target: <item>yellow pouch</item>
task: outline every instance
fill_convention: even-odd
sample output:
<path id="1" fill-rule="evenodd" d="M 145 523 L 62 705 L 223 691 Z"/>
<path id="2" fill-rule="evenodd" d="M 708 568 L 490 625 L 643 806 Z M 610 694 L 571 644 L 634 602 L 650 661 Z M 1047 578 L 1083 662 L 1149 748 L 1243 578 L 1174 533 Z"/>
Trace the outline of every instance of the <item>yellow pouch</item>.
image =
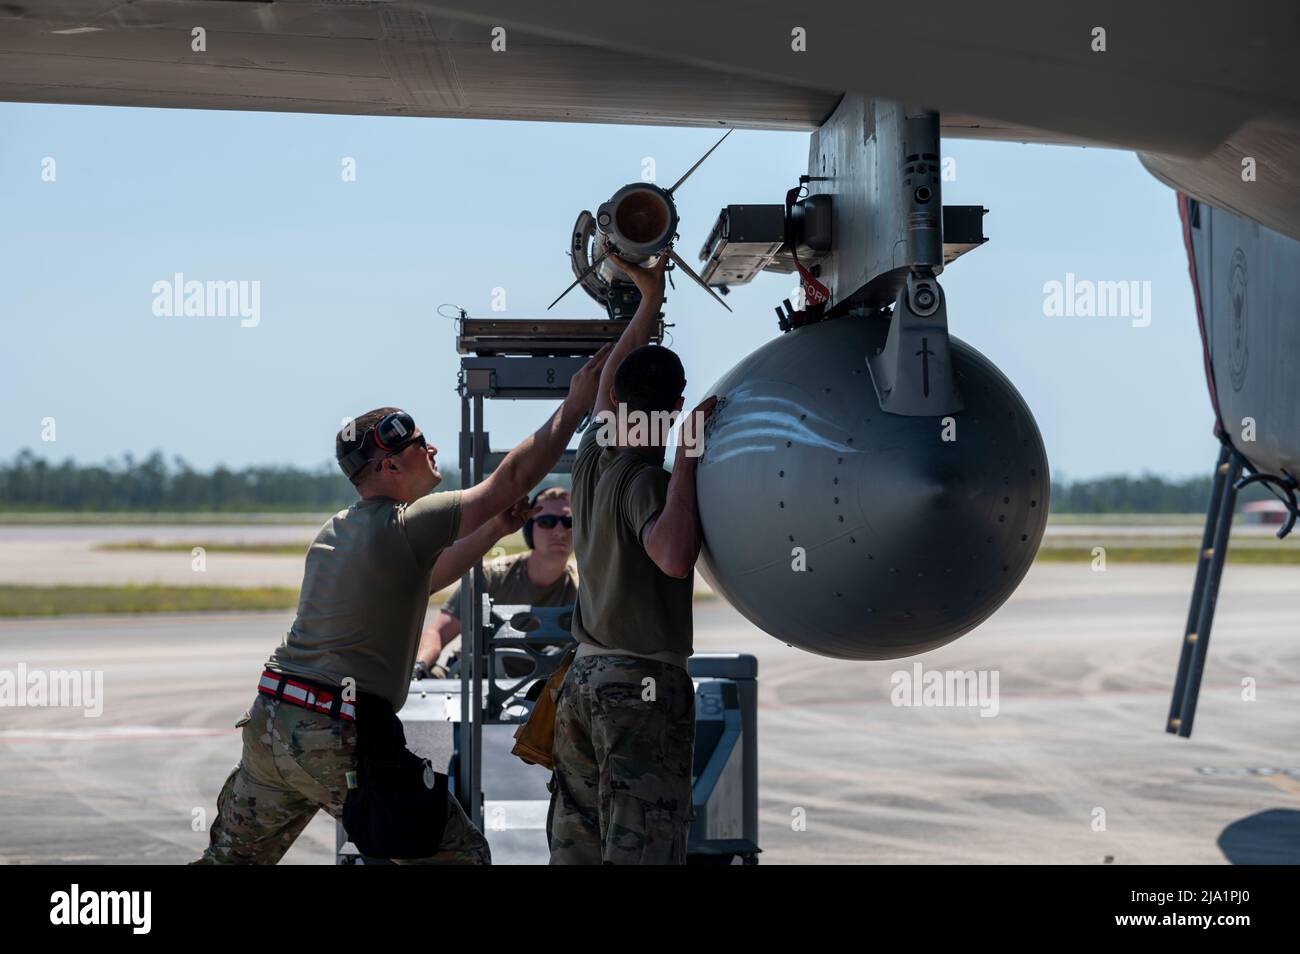
<path id="1" fill-rule="evenodd" d="M 558 695 L 563 681 L 574 657 L 574 650 L 570 650 L 564 659 L 547 681 L 543 690 L 534 704 L 527 720 L 519 725 L 514 735 L 516 741 L 511 753 L 528 764 L 536 764 L 553 771 L 553 747 Z"/>

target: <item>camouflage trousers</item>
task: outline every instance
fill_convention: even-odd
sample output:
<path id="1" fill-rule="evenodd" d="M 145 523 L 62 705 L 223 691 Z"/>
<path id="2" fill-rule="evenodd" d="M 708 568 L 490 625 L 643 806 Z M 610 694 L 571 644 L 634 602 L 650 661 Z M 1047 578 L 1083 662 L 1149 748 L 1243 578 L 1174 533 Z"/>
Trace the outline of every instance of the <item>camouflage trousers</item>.
<path id="1" fill-rule="evenodd" d="M 691 810 L 694 727 L 694 687 L 686 671 L 677 666 L 629 656 L 600 655 L 577 658 L 561 685 L 555 725 L 550 834 L 551 864 L 684 864 Z"/>
<path id="2" fill-rule="evenodd" d="M 210 829 L 210 844 L 197 864 L 276 864 L 321 807 L 339 819 L 347 793 L 346 774 L 355 767 L 356 724 L 261 695 L 238 724 L 243 730 L 243 758 L 227 779 L 217 801 L 217 816 Z M 433 857 L 399 862 L 411 864 L 490 864 L 490 851 L 484 836 L 474 827 L 455 798 L 449 792 L 447 825 L 439 851 Z"/>

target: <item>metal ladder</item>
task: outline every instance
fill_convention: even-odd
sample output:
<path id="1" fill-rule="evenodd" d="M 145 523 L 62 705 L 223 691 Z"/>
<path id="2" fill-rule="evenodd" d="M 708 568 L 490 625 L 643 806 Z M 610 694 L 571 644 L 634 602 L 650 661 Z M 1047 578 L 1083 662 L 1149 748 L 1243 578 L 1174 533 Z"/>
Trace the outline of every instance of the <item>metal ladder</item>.
<path id="1" fill-rule="evenodd" d="M 1238 490 L 1237 484 L 1245 459 L 1225 441 L 1221 446 L 1198 561 L 1196 579 L 1192 595 L 1166 727 L 1166 731 L 1185 738 L 1191 735 L 1228 543 Z"/>

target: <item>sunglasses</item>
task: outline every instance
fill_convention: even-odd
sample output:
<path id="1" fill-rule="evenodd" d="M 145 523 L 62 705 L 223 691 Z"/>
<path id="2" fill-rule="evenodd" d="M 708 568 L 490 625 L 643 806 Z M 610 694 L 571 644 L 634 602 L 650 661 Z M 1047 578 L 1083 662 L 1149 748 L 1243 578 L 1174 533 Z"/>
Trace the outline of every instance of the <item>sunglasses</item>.
<path id="1" fill-rule="evenodd" d="M 545 514 L 532 519 L 535 526 L 544 529 L 553 529 L 558 523 L 562 523 L 566 529 L 572 529 L 573 524 L 573 520 L 571 516 L 559 516 L 552 514 Z"/>
<path id="2" fill-rule="evenodd" d="M 423 449 L 427 449 L 427 440 L 422 433 L 418 435 L 402 444 L 382 457 L 373 459 L 376 465 L 375 473 L 382 471 L 383 461 L 404 452 L 409 446 L 416 445 Z"/>

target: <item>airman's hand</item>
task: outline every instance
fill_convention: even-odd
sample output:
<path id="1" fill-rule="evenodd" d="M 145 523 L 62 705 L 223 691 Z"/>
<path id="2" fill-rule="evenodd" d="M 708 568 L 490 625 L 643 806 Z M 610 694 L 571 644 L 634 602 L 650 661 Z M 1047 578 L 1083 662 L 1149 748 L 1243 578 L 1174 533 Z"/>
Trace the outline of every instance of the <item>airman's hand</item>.
<path id="1" fill-rule="evenodd" d="M 585 365 L 576 372 L 571 379 L 567 400 L 576 408 L 586 411 L 594 407 L 602 371 L 613 348 L 613 343 L 607 343 L 600 348 Z"/>
<path id="2" fill-rule="evenodd" d="M 519 530 L 528 519 L 540 511 L 541 507 L 529 508 L 528 503 L 528 497 L 523 496 L 495 518 L 496 528 L 499 533 L 499 537 L 504 537 Z"/>
<path id="3" fill-rule="evenodd" d="M 716 395 L 711 395 L 698 404 L 683 421 L 676 457 L 677 465 L 687 461 L 693 465 L 697 463 L 704 450 L 705 425 L 717 407 L 718 399 Z"/>
<path id="4" fill-rule="evenodd" d="M 665 270 L 669 258 L 667 248 L 659 254 L 658 262 L 648 268 L 626 262 L 616 254 L 609 255 L 609 261 L 634 283 L 644 298 L 655 297 L 662 299 L 665 285 Z"/>

